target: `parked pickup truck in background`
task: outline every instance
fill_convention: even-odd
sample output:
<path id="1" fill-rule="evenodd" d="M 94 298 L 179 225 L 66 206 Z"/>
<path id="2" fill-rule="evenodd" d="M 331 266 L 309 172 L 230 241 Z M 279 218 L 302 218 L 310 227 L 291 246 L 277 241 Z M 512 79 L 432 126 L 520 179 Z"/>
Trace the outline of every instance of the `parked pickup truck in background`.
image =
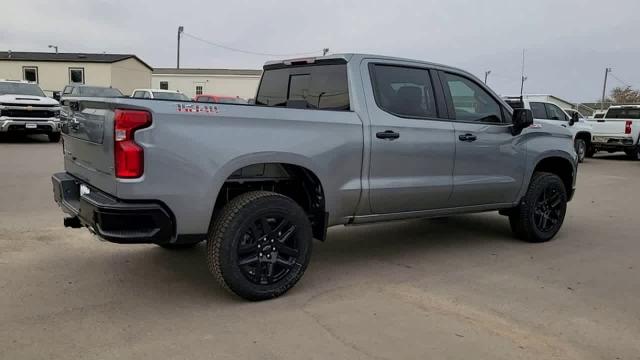
<path id="1" fill-rule="evenodd" d="M 495 210 L 508 217 L 515 235 L 529 242 L 549 241 L 560 230 L 576 180 L 577 157 L 569 130 L 546 124 L 534 126 L 531 111 L 511 108 L 471 73 L 434 63 L 377 56 L 348 54 L 266 63 L 254 106 L 132 99 L 70 99 L 68 117 L 63 119 L 65 171 L 52 176 L 54 198 L 67 214 L 66 227 L 87 227 L 101 238 L 115 243 L 154 243 L 168 249 L 189 247 L 206 238 L 209 269 L 222 286 L 247 299 L 259 300 L 277 297 L 293 287 L 307 269 L 314 239 L 325 240 L 327 227 L 422 217 L 434 217 Z"/>
<path id="2" fill-rule="evenodd" d="M 132 98 L 147 99 L 167 100 L 186 101 L 190 100 L 187 96 L 182 93 L 178 91 L 157 89 L 135 89 L 131 96 Z"/>
<path id="3" fill-rule="evenodd" d="M 611 106 L 607 111 L 604 118 L 589 120 L 593 127 L 593 135 L 592 139 L 593 147 L 593 153 L 600 151 L 606 151 L 610 152 L 623 151 L 633 160 L 640 160 L 640 147 L 639 143 L 640 133 L 640 105 L 623 105 L 619 106 Z"/>
<path id="4" fill-rule="evenodd" d="M 58 142 L 60 139 L 60 106 L 57 100 L 46 97 L 37 84 L 31 83 L 24 81 L 0 80 L 0 133 L 41 134 L 47 134 L 50 142 Z"/>
<path id="5" fill-rule="evenodd" d="M 550 102 L 529 99 L 525 96 L 511 96 L 505 97 L 505 101 L 514 109 L 521 108 L 532 110 L 534 122 L 542 124 L 558 125 L 567 128 L 571 133 L 573 137 L 574 145 L 578 157 L 578 161 L 582 162 L 586 156 L 591 151 L 592 127 L 578 112 L 570 114 L 556 105 Z"/>

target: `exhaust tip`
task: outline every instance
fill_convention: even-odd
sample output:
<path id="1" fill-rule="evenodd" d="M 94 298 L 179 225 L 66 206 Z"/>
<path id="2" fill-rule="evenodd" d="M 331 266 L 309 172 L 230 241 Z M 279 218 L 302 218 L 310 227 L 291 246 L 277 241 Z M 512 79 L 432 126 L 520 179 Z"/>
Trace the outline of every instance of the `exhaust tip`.
<path id="1" fill-rule="evenodd" d="M 65 227 L 72 228 L 80 228 L 83 226 L 82 225 L 78 217 L 66 217 L 68 218 L 64 218 L 63 223 Z"/>

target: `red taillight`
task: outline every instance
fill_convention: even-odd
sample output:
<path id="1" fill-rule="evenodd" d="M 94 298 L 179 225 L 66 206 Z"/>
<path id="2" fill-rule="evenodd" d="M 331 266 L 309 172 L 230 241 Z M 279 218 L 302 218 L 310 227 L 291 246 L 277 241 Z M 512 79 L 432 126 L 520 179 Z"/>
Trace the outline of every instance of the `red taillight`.
<path id="1" fill-rule="evenodd" d="M 632 121 L 626 121 L 625 124 L 625 134 L 631 134 L 632 130 Z"/>
<path id="2" fill-rule="evenodd" d="M 143 175 L 144 169 L 144 152 L 142 147 L 135 143 L 133 137 L 136 130 L 147 127 L 151 125 L 151 114 L 145 111 L 133 110 L 123 110 L 119 109 L 115 111 L 114 124 L 114 145 L 115 175 L 119 178 L 137 178 Z"/>

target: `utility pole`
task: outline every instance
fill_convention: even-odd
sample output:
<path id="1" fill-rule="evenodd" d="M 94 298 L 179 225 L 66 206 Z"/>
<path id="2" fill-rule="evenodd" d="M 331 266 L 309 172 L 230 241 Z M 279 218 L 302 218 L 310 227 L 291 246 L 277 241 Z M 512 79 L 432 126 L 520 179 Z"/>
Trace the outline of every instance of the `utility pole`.
<path id="1" fill-rule="evenodd" d="M 523 49 L 522 58 L 521 80 L 521 87 L 520 96 L 522 100 L 523 95 L 524 83 L 527 79 L 527 77 L 525 75 L 525 49 Z"/>
<path id="2" fill-rule="evenodd" d="M 48 48 L 52 48 L 54 49 L 56 54 L 58 54 L 58 46 L 56 45 L 48 45 Z"/>
<path id="3" fill-rule="evenodd" d="M 485 75 L 484 82 L 486 86 L 487 83 L 488 75 L 492 74 L 491 73 L 491 70 L 487 70 L 486 72 L 485 70 Z"/>
<path id="4" fill-rule="evenodd" d="M 180 47 L 181 35 L 184 31 L 184 27 L 183 26 L 179 26 L 177 36 L 177 69 L 181 68 L 180 67 Z"/>
<path id="5" fill-rule="evenodd" d="M 328 48 L 323 48 L 323 56 L 326 56 L 328 53 L 330 49 Z"/>
<path id="6" fill-rule="evenodd" d="M 600 110 L 604 110 L 604 106 L 606 94 L 606 89 L 608 77 L 608 75 L 612 70 L 612 68 L 606 68 L 605 71 L 604 83 L 603 88 L 603 90 L 601 104 Z"/>

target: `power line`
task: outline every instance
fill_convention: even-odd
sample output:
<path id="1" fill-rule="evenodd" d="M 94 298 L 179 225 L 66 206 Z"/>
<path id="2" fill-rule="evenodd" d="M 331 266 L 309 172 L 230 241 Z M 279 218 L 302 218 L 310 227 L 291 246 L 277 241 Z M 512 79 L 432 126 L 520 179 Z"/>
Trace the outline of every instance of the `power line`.
<path id="1" fill-rule="evenodd" d="M 624 85 L 628 87 L 632 87 L 632 86 L 619 78 L 612 73 L 610 73 L 611 78 L 612 77 Z"/>
<path id="2" fill-rule="evenodd" d="M 289 54 L 278 54 L 257 52 L 235 48 L 220 44 L 209 41 L 188 33 L 182 31 L 182 35 L 186 36 L 193 39 L 207 44 L 216 47 L 236 52 L 252 55 L 262 56 L 285 57 L 308 55 L 323 53 L 324 49 L 319 50 L 299 53 Z"/>

